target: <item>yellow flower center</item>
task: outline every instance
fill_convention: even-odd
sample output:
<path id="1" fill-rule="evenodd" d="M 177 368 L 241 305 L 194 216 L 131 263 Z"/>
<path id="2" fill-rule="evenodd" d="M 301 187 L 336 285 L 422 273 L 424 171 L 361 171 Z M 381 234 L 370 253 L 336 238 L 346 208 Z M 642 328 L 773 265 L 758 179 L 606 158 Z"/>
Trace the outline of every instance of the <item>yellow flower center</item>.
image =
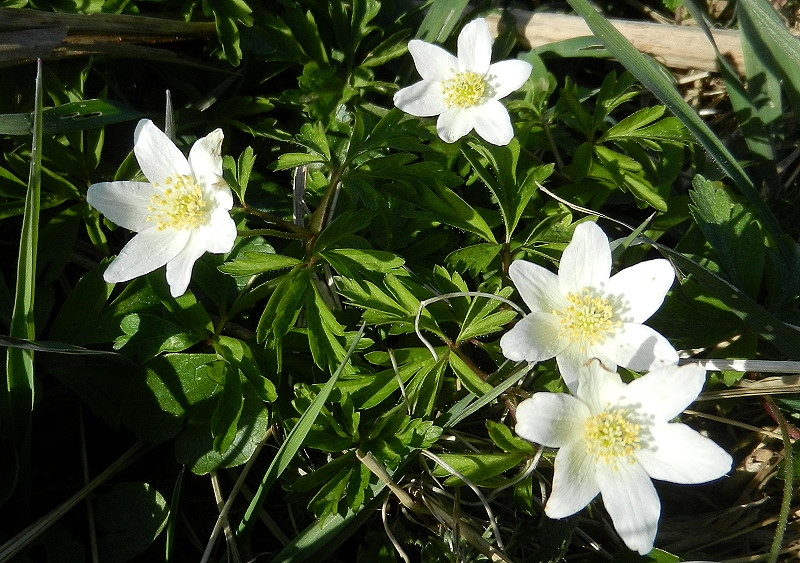
<path id="1" fill-rule="evenodd" d="M 445 103 L 450 107 L 467 108 L 478 104 L 482 98 L 486 88 L 486 84 L 482 76 L 472 71 L 468 71 L 458 73 L 443 82 L 442 87 Z"/>
<path id="2" fill-rule="evenodd" d="M 590 455 L 610 465 L 616 470 L 618 461 L 622 458 L 626 458 L 630 464 L 636 461 L 635 452 L 642 447 L 641 440 L 642 426 L 632 420 L 631 412 L 624 408 L 610 408 L 587 419 L 584 430 L 584 438 Z"/>
<path id="3" fill-rule="evenodd" d="M 562 335 L 572 343 L 579 343 L 584 346 L 602 343 L 606 337 L 620 322 L 614 320 L 614 306 L 609 298 L 603 296 L 592 288 L 587 287 L 579 292 L 570 292 L 565 296 L 569 303 L 566 307 L 552 313 L 560 320 Z"/>
<path id="4" fill-rule="evenodd" d="M 194 229 L 206 221 L 206 208 L 209 204 L 203 198 L 202 190 L 193 177 L 184 175 L 176 175 L 166 179 L 161 193 L 151 196 L 148 210 L 151 214 L 146 220 L 157 222 L 157 229 L 161 231 L 167 228 L 172 228 L 177 230 Z M 156 184 L 157 188 L 162 187 Z"/>

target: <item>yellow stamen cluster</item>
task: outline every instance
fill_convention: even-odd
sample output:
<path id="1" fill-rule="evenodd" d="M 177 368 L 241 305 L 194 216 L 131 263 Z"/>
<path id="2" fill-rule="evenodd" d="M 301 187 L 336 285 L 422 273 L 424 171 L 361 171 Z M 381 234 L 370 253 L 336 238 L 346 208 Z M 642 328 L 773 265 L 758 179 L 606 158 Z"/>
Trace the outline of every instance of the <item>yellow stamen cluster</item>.
<path id="1" fill-rule="evenodd" d="M 203 198 L 203 194 L 201 188 L 191 176 L 177 175 L 167 178 L 164 183 L 164 189 L 159 193 L 151 196 L 148 210 L 152 215 L 146 219 L 157 222 L 157 229 L 161 231 L 167 228 L 172 228 L 177 230 L 194 229 L 206 221 L 206 208 L 208 204 Z"/>
<path id="2" fill-rule="evenodd" d="M 612 466 L 616 471 L 618 462 L 622 458 L 626 458 L 631 464 L 636 461 L 635 452 L 641 448 L 641 425 L 631 420 L 631 414 L 629 410 L 624 408 L 611 408 L 587 419 L 584 430 L 584 439 L 590 455 Z"/>
<path id="3" fill-rule="evenodd" d="M 477 73 L 470 71 L 457 73 L 452 77 L 442 82 L 442 88 L 446 105 L 449 107 L 467 108 L 478 104 L 481 100 L 484 94 L 486 88 L 486 84 L 482 76 Z"/>
<path id="4" fill-rule="evenodd" d="M 600 295 L 591 288 L 584 288 L 580 293 L 569 292 L 566 296 L 569 305 L 564 308 L 553 313 L 560 320 L 562 335 L 572 343 L 579 343 L 584 346 L 602 343 L 610 332 L 620 323 L 614 320 L 614 308 L 609 299 Z"/>

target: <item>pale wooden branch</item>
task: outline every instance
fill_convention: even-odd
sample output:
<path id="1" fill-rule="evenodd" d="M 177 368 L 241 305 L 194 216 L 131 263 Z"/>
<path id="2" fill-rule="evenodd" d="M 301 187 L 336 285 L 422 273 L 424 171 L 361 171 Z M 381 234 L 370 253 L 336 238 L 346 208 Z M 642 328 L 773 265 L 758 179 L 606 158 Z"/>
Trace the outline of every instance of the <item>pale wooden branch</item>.
<path id="1" fill-rule="evenodd" d="M 610 23 L 639 50 L 652 56 L 667 67 L 679 69 L 691 69 L 701 71 L 717 71 L 717 60 L 713 47 L 702 30 L 697 27 L 672 25 L 614 19 L 609 19 Z M 507 11 L 515 19 L 517 38 L 524 47 L 535 48 L 555 42 L 580 37 L 594 35 L 580 16 L 539 12 L 535 13 L 519 10 Z M 721 54 L 728 58 L 738 72 L 745 73 L 740 36 L 738 30 L 713 30 L 712 34 Z M 493 13 L 486 18 L 493 36 L 497 37 L 500 15 Z"/>
<path id="2" fill-rule="evenodd" d="M 0 8 L 0 64 L 17 64 L 41 58 L 60 58 L 98 54 L 172 62 L 193 66 L 203 66 L 196 62 L 179 57 L 176 53 L 150 45 L 192 40 L 207 40 L 216 35 L 214 22 L 188 22 L 135 15 L 93 14 L 89 15 L 54 13 L 25 9 Z"/>

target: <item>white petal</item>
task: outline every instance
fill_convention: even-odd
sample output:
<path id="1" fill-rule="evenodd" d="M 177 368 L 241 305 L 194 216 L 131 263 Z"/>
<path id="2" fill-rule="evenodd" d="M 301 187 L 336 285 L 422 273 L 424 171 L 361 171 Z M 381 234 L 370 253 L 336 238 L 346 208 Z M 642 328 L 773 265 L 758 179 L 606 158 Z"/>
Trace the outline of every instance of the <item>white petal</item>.
<path id="1" fill-rule="evenodd" d="M 597 465 L 597 477 L 604 505 L 612 519 L 615 529 L 628 547 L 642 555 L 649 553 L 652 549 L 657 530 L 658 521 L 660 516 L 660 501 L 650 478 L 640 464 L 623 461 L 614 469 L 603 463 Z"/>
<path id="2" fill-rule="evenodd" d="M 556 317 L 548 313 L 536 312 L 528 315 L 521 320 L 505 334 L 501 337 L 500 344 L 504 356 L 513 361 L 539 362 L 554 357 L 564 349 L 567 343 L 560 336 L 560 325 Z"/>
<path id="3" fill-rule="evenodd" d="M 191 169 L 185 157 L 169 138 L 149 120 L 143 119 L 138 123 L 134 137 L 134 151 L 141 169 L 147 179 L 154 184 L 161 184 L 169 177 L 176 175 L 191 175 Z"/>
<path id="4" fill-rule="evenodd" d="M 573 441 L 581 440 L 585 421 L 590 415 L 589 411 L 583 403 L 569 394 L 560 393 L 536 392 L 532 397 L 521 402 L 517 407 L 515 432 L 521 437 L 532 442 L 548 447 L 562 447 Z"/>
<path id="5" fill-rule="evenodd" d="M 410 41 L 408 45 L 408 49 L 411 54 L 415 64 L 416 68 L 423 80 L 429 80 L 439 82 L 450 78 L 459 71 L 459 66 L 457 58 L 437 45 L 414 39 Z"/>
<path id="6" fill-rule="evenodd" d="M 627 321 L 641 323 L 650 317 L 661 305 L 667 292 L 673 283 L 675 278 L 674 269 L 668 261 L 663 259 L 656 259 L 639 263 L 635 265 L 624 269 L 610 278 L 605 288 L 608 293 L 622 297 L 628 309 L 622 313 L 622 318 Z"/>
<path id="7" fill-rule="evenodd" d="M 130 240 L 105 271 L 103 277 L 109 283 L 123 282 L 148 273 L 162 266 L 174 258 L 185 247 L 189 237 L 189 231 L 177 231 L 173 229 L 167 229 L 160 231 L 154 227 L 142 231 Z"/>
<path id="8" fill-rule="evenodd" d="M 548 517 L 556 519 L 567 517 L 579 511 L 589 504 L 597 495 L 600 491 L 596 476 L 596 466 L 586 451 L 583 441 L 576 441 L 560 449 L 555 459 L 552 491 L 545 507 L 545 513 Z"/>
<path id="9" fill-rule="evenodd" d="M 579 354 L 579 347 L 573 345 L 566 348 L 556 355 L 556 360 L 560 374 L 570 392 L 574 394 L 579 390 L 579 372 L 580 368 L 586 365 L 590 358 L 583 355 Z"/>
<path id="10" fill-rule="evenodd" d="M 202 185 L 213 185 L 225 181 L 221 178 L 223 173 L 222 164 L 221 147 L 223 139 L 223 133 L 221 129 L 216 129 L 204 137 L 199 139 L 195 142 L 190 150 L 188 161 L 195 179 Z"/>
<path id="11" fill-rule="evenodd" d="M 212 191 L 212 198 L 216 203 L 215 207 L 223 209 L 228 211 L 232 209 L 233 205 L 233 199 L 231 191 L 227 183 L 222 180 L 222 184 L 217 184 Z"/>
<path id="12" fill-rule="evenodd" d="M 697 398 L 705 382 L 705 369 L 695 364 L 690 364 L 683 366 L 672 365 L 658 368 L 635 380 L 628 385 L 623 394 L 623 400 L 626 404 L 641 405 L 641 410 L 652 416 L 654 424 L 667 422 L 679 414 Z"/>
<path id="13" fill-rule="evenodd" d="M 636 371 L 650 370 L 669 365 L 678 364 L 678 353 L 665 338 L 653 329 L 644 325 L 633 323 L 622 323 L 621 327 L 614 332 L 602 345 L 603 352 L 609 359 L 617 364 Z"/>
<path id="14" fill-rule="evenodd" d="M 572 240 L 565 249 L 561 259 L 558 275 L 562 290 L 566 293 L 579 291 L 586 287 L 593 287 L 598 288 L 609 280 L 612 261 L 609 242 L 601 228 L 592 222 L 583 222 L 576 226 Z"/>
<path id="15" fill-rule="evenodd" d="M 192 244 L 197 246 L 208 252 L 220 254 L 229 252 L 232 248 L 237 236 L 236 224 L 230 216 L 227 210 L 219 208 L 212 211 L 210 218 L 209 223 L 195 230 L 192 234 Z"/>
<path id="16" fill-rule="evenodd" d="M 522 299 L 532 312 L 543 311 L 550 313 L 554 311 L 563 309 L 568 303 L 560 291 L 558 277 L 548 270 L 536 264 L 522 260 L 516 260 L 509 266 L 509 276 Z"/>
<path id="17" fill-rule="evenodd" d="M 150 226 L 147 219 L 151 214 L 148 208 L 151 196 L 157 192 L 151 184 L 141 182 L 118 181 L 92 184 L 87 191 L 87 202 L 115 224 L 133 231 L 141 231 Z"/>
<path id="18" fill-rule="evenodd" d="M 441 83 L 436 81 L 428 80 L 424 80 L 402 89 L 395 93 L 393 100 L 396 107 L 405 112 L 418 117 L 428 117 L 440 114 L 446 110 L 447 106 L 444 100 Z"/>
<path id="19" fill-rule="evenodd" d="M 513 127 L 507 110 L 501 103 L 495 100 L 490 100 L 479 106 L 475 107 L 474 116 L 474 127 L 477 134 L 489 143 L 499 146 L 505 146 L 510 142 L 514 135 Z"/>
<path id="20" fill-rule="evenodd" d="M 493 41 L 486 21 L 481 17 L 464 26 L 458 37 L 457 47 L 459 70 L 464 71 L 471 71 L 483 75 L 490 69 L 492 45 Z"/>
<path id="21" fill-rule="evenodd" d="M 198 245 L 192 244 L 188 244 L 177 256 L 167 263 L 166 272 L 166 277 L 170 288 L 170 292 L 173 297 L 179 297 L 185 293 L 191 278 L 191 275 L 194 264 L 204 253 L 205 249 Z"/>
<path id="22" fill-rule="evenodd" d="M 474 125 L 473 118 L 473 108 L 451 108 L 441 113 L 437 121 L 437 132 L 440 138 L 446 142 L 452 143 L 463 137 L 472 130 Z"/>
<path id="23" fill-rule="evenodd" d="M 598 360 L 593 360 L 586 363 L 579 368 L 579 385 L 577 396 L 587 407 L 592 414 L 598 414 L 602 412 L 610 405 L 618 404 L 620 396 L 626 391 L 627 387 L 622 381 L 618 373 L 605 367 Z"/>
<path id="24" fill-rule="evenodd" d="M 511 59 L 492 64 L 489 69 L 485 79 L 491 87 L 493 99 L 498 100 L 503 98 L 522 87 L 529 77 L 532 71 L 532 66 L 528 63 L 524 61 L 516 59 Z"/>
<path id="25" fill-rule="evenodd" d="M 703 436 L 684 424 L 672 423 L 670 424 L 658 424 L 651 428 L 651 445 L 637 452 L 638 461 L 652 478 L 682 484 L 694 484 L 708 482 L 724 476 L 732 468 L 732 458 L 728 453 L 711 440 Z"/>

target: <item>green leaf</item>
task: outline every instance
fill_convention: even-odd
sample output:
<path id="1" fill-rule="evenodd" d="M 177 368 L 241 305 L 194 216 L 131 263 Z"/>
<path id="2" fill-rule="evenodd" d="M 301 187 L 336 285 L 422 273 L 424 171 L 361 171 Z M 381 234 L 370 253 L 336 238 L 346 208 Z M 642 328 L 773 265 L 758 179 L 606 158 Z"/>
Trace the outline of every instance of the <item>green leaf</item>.
<path id="1" fill-rule="evenodd" d="M 360 249 L 327 249 L 319 254 L 328 261 L 339 274 L 351 278 L 359 278 L 368 273 L 388 273 L 403 266 L 404 262 L 403 258 L 395 254 L 384 251 Z"/>
<path id="2" fill-rule="evenodd" d="M 215 350 L 228 362 L 237 367 L 252 387 L 259 399 L 265 402 L 274 402 L 277 398 L 277 393 L 275 385 L 265 374 L 265 370 L 258 364 L 251 350 L 245 342 L 221 334 L 215 342 Z"/>
<path id="3" fill-rule="evenodd" d="M 214 379 L 222 384 L 222 391 L 211 419 L 211 433 L 214 439 L 213 446 L 216 452 L 225 452 L 232 444 L 237 432 L 237 425 L 240 419 L 244 404 L 241 381 L 238 370 L 225 361 L 221 360 L 204 365 L 201 369 L 205 376 Z"/>
<path id="4" fill-rule="evenodd" d="M 533 456 L 536 452 L 536 448 L 529 442 L 513 435 L 511 429 L 504 424 L 498 423 L 487 419 L 486 424 L 490 438 L 499 448 L 508 453 L 524 453 Z"/>
<path id="5" fill-rule="evenodd" d="M 414 376 L 407 387 L 407 395 L 412 406 L 413 414 L 418 417 L 428 417 L 434 410 L 442 383 L 445 369 L 448 364 L 449 353 L 436 360 L 428 360 L 423 366 Z"/>
<path id="6" fill-rule="evenodd" d="M 469 453 L 459 454 L 441 453 L 438 457 L 473 483 L 491 486 L 496 480 L 492 479 L 502 473 L 515 467 L 529 455 L 521 452 L 507 453 L 482 453 Z M 456 486 L 465 484 L 459 477 L 451 476 L 443 482 L 448 486 Z M 434 469 L 433 474 L 441 478 L 452 474 L 440 465 Z"/>
<path id="7" fill-rule="evenodd" d="M 315 363 L 321 368 L 333 371 L 337 365 L 341 364 L 345 355 L 345 349 L 340 341 L 344 335 L 344 329 L 337 321 L 327 306 L 315 284 L 307 284 L 306 305 L 307 316 L 306 317 L 309 346 Z"/>
<path id="8" fill-rule="evenodd" d="M 241 61 L 242 54 L 240 43 L 239 23 L 249 27 L 253 25 L 252 11 L 244 0 L 203 0 L 203 2 L 213 14 L 218 36 L 226 58 L 232 65 L 238 66 Z"/>
<path id="9" fill-rule="evenodd" d="M 304 146 L 315 154 L 322 158 L 322 161 L 327 163 L 331 162 L 331 151 L 323 124 L 319 121 L 314 123 L 306 123 L 301 127 L 300 132 L 297 138 L 298 143 Z"/>
<path id="10" fill-rule="evenodd" d="M 126 352 L 139 362 L 143 362 L 163 352 L 180 352 L 199 342 L 202 337 L 162 318 L 155 315 L 143 313 L 133 313 L 123 317 L 120 321 L 120 328 L 123 333 L 114 343 L 114 349 Z"/>
<path id="11" fill-rule="evenodd" d="M 445 259 L 446 263 L 452 267 L 457 271 L 462 273 L 468 270 L 474 276 L 478 276 L 478 274 L 487 270 L 492 261 L 496 258 L 503 247 L 503 245 L 496 243 L 478 243 L 480 244 L 465 247 L 452 251 Z"/>
<path id="12" fill-rule="evenodd" d="M 286 153 L 279 156 L 278 160 L 275 166 L 275 170 L 277 171 L 289 169 L 314 163 L 323 163 L 327 161 L 322 156 L 314 154 L 298 153 Z"/>
<path id="13" fill-rule="evenodd" d="M 167 522 L 169 511 L 165 500 L 159 492 L 148 484 L 128 482 L 117 485 L 100 497 L 95 508 L 95 517 L 101 536 L 98 542 L 99 555 L 102 561 L 112 563 L 123 563 L 131 560 L 142 553 L 160 534 Z"/>
<path id="14" fill-rule="evenodd" d="M 493 387 L 485 381 L 460 357 L 453 352 L 448 355 L 448 362 L 451 368 L 463 384 L 466 389 L 477 396 L 481 396 L 491 391 Z"/>
<path id="15" fill-rule="evenodd" d="M 757 297 L 761 283 L 765 261 L 764 237 L 757 222 L 750 212 L 733 198 L 720 183 L 714 183 L 698 175 L 693 180 L 693 190 L 689 193 L 693 203 L 689 208 L 696 221 L 718 258 L 730 281 L 753 298 Z"/>
<path id="16" fill-rule="evenodd" d="M 309 270 L 301 263 L 283 277 L 270 298 L 260 318 L 257 329 L 257 336 L 258 342 L 263 342 L 269 339 L 278 341 L 286 335 L 293 325 L 302 307 L 304 295 L 310 280 Z"/>
<path id="17" fill-rule="evenodd" d="M 292 257 L 275 254 L 256 252 L 244 252 L 232 261 L 222 264 L 218 269 L 223 272 L 235 276 L 251 276 L 266 272 L 296 267 L 301 261 Z"/>
<path id="18" fill-rule="evenodd" d="M 537 184 L 545 180 L 554 171 L 554 165 L 545 165 L 531 168 L 523 182 L 517 182 L 517 167 L 520 149 L 519 143 L 515 138 L 508 145 L 502 147 L 474 141 L 469 142 L 470 149 L 462 147 L 462 153 L 467 159 L 475 172 L 490 190 L 498 202 L 506 229 L 506 241 L 510 240 L 526 207 L 537 188 Z M 492 169 L 491 173 L 482 163 L 478 156 L 485 158 Z"/>
<path id="19" fill-rule="evenodd" d="M 611 184 L 629 192 L 637 198 L 645 202 L 657 210 L 664 212 L 668 209 L 667 204 L 663 197 L 658 193 L 653 185 L 637 173 L 641 171 L 641 164 L 627 156 L 601 145 L 596 145 L 594 148 L 597 158 L 590 171 L 590 176 L 604 174 L 611 178 Z"/>
<path id="20" fill-rule="evenodd" d="M 474 297 L 471 301 L 468 311 L 462 323 L 461 329 L 455 341 L 459 344 L 473 338 L 483 336 L 500 330 L 518 315 L 512 310 L 505 310 L 494 312 L 503 304 L 499 300 Z M 514 292 L 510 286 L 495 292 L 498 296 L 507 298 Z"/>
<path id="21" fill-rule="evenodd" d="M 425 215 L 435 221 L 440 221 L 478 235 L 487 242 L 496 243 L 496 239 L 485 219 L 478 211 L 448 187 L 434 183 L 415 196 L 408 200 L 431 212 Z"/>

